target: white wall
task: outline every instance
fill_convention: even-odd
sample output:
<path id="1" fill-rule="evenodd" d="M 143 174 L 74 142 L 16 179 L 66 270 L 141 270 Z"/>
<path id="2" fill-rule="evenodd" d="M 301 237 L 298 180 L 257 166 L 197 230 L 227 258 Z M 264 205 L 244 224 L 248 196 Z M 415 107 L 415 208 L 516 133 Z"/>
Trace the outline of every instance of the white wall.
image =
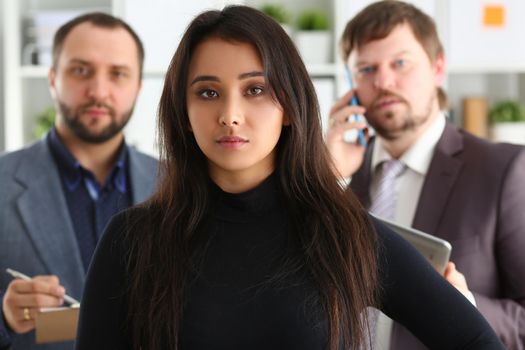
<path id="1" fill-rule="evenodd" d="M 175 0 L 151 0 L 146 7 L 145 1 L 137 0 L 0 0 L 0 17 L 5 10 L 4 6 L 10 1 L 18 1 L 24 16 L 32 11 L 42 9 L 90 7 L 113 7 L 116 13 L 131 21 L 132 25 L 138 30 L 146 45 L 147 74 L 143 90 L 139 97 L 132 121 L 126 130 L 130 141 L 149 153 L 156 154 L 154 137 L 156 110 L 161 89 L 164 69 L 176 46 L 177 39 L 189 18 L 184 8 L 190 6 L 195 9 L 200 6 L 230 3 L 243 3 L 250 6 L 259 7 L 266 3 L 283 3 L 292 14 L 297 15 L 303 8 L 323 8 L 334 17 L 333 22 L 344 24 L 351 8 L 371 0 L 189 0 L 182 2 Z M 450 71 L 446 88 L 457 124 L 462 125 L 462 99 L 471 96 L 487 96 L 490 103 L 505 98 L 518 98 L 525 103 L 525 63 L 524 67 L 502 70 L 510 73 L 490 74 L 483 74 L 463 68 Z M 45 79 L 42 74 L 21 79 L 22 97 L 13 99 L 21 102 L 22 118 L 13 117 L 24 122 L 25 141 L 30 139 L 27 134 L 31 132 L 34 116 L 51 103 Z M 340 64 L 336 63 L 341 72 L 313 76 L 319 95 L 323 116 L 326 116 L 335 94 L 341 95 L 341 91 L 345 91 L 346 85 Z M 4 113 L 4 107 L 10 98 L 4 96 L 6 75 L 2 62 L 5 58 L 2 52 L 7 37 L 0 24 L 0 128 L 8 118 Z M 429 12 L 434 12 L 438 18 L 447 10 L 447 6 L 436 6 L 435 11 L 431 11 L 431 5 L 447 3 L 443 0 L 412 0 Z M 8 130 L 0 130 L 0 151 L 5 149 Z M 338 89 L 334 89 L 327 84 L 329 79 L 336 79 Z M 157 8 L 165 8 L 170 6 L 170 11 L 165 11 L 160 15 L 154 13 Z M 442 31 L 442 39 L 447 39 L 449 32 Z M 18 91 L 11 86 L 7 93 Z M 160 32 L 165 36 L 161 40 L 157 39 Z M 136 11 L 128 12 L 134 5 Z M 437 24 L 443 26 L 447 22 L 443 21 Z M 16 134 L 16 130 L 11 130 L 10 135 Z M 165 23 L 169 28 L 161 28 Z M 339 39 L 335 37 L 334 44 Z"/>
<path id="2" fill-rule="evenodd" d="M 4 122 L 4 100 L 3 102 L 4 90 L 3 65 L 3 39 L 4 35 L 3 31 L 3 27 L 4 26 L 0 25 L 0 128 L 3 128 Z M 0 153 L 5 147 L 4 132 L 0 130 Z M 3 15 L 3 1 L 5 0 L 0 0 L 0 19 Z"/>

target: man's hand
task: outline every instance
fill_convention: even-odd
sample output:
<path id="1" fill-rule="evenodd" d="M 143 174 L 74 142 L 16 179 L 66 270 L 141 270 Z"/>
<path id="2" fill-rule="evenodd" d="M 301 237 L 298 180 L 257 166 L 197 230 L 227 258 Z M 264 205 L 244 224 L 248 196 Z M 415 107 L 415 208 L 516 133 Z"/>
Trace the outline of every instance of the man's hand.
<path id="1" fill-rule="evenodd" d="M 62 304 L 65 291 L 64 287 L 59 284 L 59 279 L 55 276 L 37 276 L 28 281 L 17 279 L 13 280 L 8 286 L 3 299 L 3 313 L 9 327 L 16 333 L 25 333 L 33 329 L 35 326 L 34 318 L 38 310 L 43 307 L 54 307 Z"/>
<path id="2" fill-rule="evenodd" d="M 457 289 L 476 307 L 476 303 L 474 297 L 472 293 L 469 289 L 464 275 L 457 270 L 455 265 L 453 262 L 449 262 L 446 268 L 444 275 L 445 279 Z"/>
<path id="3" fill-rule="evenodd" d="M 336 169 L 334 169 L 337 176 L 341 175 L 344 179 L 353 175 L 361 165 L 364 157 L 365 149 L 357 140 L 356 143 L 349 143 L 344 140 L 344 135 L 346 131 L 354 129 L 359 129 L 363 130 L 367 127 L 365 121 L 348 122 L 348 118 L 352 115 L 364 114 L 366 108 L 359 106 L 350 106 L 349 102 L 353 96 L 354 90 L 352 90 L 336 101 L 330 112 L 329 127 L 326 136 L 326 143 L 332 157 Z"/>

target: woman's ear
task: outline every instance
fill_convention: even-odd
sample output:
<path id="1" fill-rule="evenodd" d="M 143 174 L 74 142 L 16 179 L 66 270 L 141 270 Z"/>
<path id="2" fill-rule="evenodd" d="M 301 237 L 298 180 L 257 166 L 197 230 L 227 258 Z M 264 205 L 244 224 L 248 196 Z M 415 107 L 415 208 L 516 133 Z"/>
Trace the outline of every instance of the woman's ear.
<path id="1" fill-rule="evenodd" d="M 289 126 L 291 124 L 290 121 L 289 117 L 286 115 L 284 115 L 283 118 L 283 126 Z"/>

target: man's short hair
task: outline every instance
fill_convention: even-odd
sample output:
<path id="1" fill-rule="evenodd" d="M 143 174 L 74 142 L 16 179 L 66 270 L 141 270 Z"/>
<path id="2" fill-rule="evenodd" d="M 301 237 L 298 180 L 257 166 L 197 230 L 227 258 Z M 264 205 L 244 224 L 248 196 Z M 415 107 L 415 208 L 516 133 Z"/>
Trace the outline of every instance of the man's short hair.
<path id="1" fill-rule="evenodd" d="M 143 65 L 145 53 L 143 45 L 140 39 L 134 30 L 124 21 L 118 18 L 108 14 L 100 12 L 91 12 L 79 16 L 69 21 L 60 27 L 54 36 L 52 52 L 52 66 L 55 70 L 66 38 L 71 31 L 77 26 L 83 23 L 90 23 L 97 27 L 109 29 L 114 29 L 121 28 L 127 31 L 132 37 L 136 44 L 139 64 L 140 77 L 142 75 Z"/>
<path id="2" fill-rule="evenodd" d="M 413 31 L 414 35 L 425 51 L 430 59 L 434 61 L 438 56 L 443 54 L 443 47 L 438 36 L 435 23 L 432 18 L 414 6 L 403 1 L 391 0 L 386 0 L 374 3 L 366 7 L 355 16 L 347 25 L 344 31 L 341 41 L 341 45 L 344 59 L 347 60 L 351 52 L 355 49 L 374 40 L 382 39 L 388 36 L 394 28 L 402 24 L 408 24 Z"/>

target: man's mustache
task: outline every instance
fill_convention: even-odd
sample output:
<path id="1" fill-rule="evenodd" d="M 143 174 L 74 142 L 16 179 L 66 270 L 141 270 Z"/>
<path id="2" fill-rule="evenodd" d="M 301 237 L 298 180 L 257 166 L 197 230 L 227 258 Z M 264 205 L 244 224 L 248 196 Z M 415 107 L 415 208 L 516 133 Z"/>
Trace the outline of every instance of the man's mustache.
<path id="1" fill-rule="evenodd" d="M 113 116 L 115 115 L 115 109 L 109 105 L 103 102 L 97 101 L 91 101 L 79 107 L 80 114 L 91 108 L 102 108 L 107 109 L 109 114 Z"/>
<path id="2" fill-rule="evenodd" d="M 378 95 L 372 102 L 371 107 L 372 105 L 372 109 L 376 109 L 381 100 L 383 100 L 387 98 L 391 98 L 402 103 L 407 104 L 409 102 L 400 95 L 390 91 L 386 90 L 381 90 Z"/>

